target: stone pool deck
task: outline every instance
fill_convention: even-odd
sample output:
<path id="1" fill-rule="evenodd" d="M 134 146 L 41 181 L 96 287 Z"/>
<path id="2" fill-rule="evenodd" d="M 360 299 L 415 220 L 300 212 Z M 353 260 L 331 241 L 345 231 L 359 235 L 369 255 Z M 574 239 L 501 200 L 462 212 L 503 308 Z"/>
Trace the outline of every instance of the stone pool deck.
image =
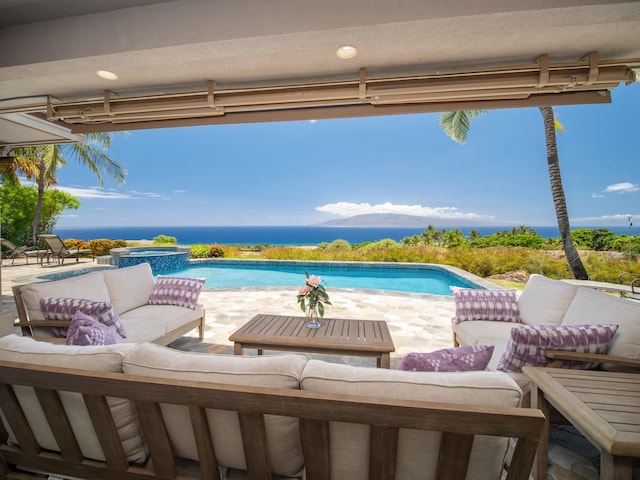
<path id="1" fill-rule="evenodd" d="M 397 351 L 392 354 L 392 368 L 405 353 L 416 351 L 431 351 L 452 346 L 452 336 L 450 322 L 455 310 L 452 297 L 394 292 L 335 288 L 328 291 L 333 305 L 327 307 L 326 316 L 355 319 L 372 319 L 387 321 Z M 203 350 L 231 353 L 233 344 L 227 339 L 233 332 L 258 313 L 292 315 L 303 315 L 296 301 L 297 287 L 246 287 L 227 289 L 204 289 L 199 299 L 206 309 L 206 331 Z M 63 265 L 24 264 L 24 259 L 18 259 L 13 267 L 9 261 L 5 261 L 1 269 L 3 309 L 15 310 L 11 286 L 36 281 L 40 276 L 62 274 L 77 269 L 88 270 L 105 267 L 87 259 L 81 259 L 80 264 L 69 260 Z M 197 332 L 193 331 L 186 337 L 174 343 L 177 348 L 198 350 Z M 351 364 L 367 364 L 373 360 L 367 358 L 349 357 L 334 360 Z"/>

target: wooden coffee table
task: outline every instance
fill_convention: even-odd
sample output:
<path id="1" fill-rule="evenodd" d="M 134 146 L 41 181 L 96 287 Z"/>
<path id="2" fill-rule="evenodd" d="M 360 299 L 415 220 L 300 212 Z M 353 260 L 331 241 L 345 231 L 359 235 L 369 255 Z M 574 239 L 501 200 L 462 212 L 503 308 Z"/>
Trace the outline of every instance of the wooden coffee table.
<path id="1" fill-rule="evenodd" d="M 542 480 L 546 478 L 550 407 L 554 407 L 600 451 L 601 457 L 600 479 L 605 480 L 631 480 L 634 459 L 640 458 L 640 374 L 553 368 L 524 367 L 523 371 L 534 383 L 532 393 L 532 407 L 541 409 L 547 418 L 546 433 L 539 445 L 537 464 L 537 478 Z"/>
<path id="2" fill-rule="evenodd" d="M 386 321 L 325 318 L 321 319 L 322 327 L 315 329 L 305 328 L 305 318 L 300 316 L 286 316 L 259 314 L 231 335 L 229 340 L 234 342 L 234 354 L 241 355 L 245 348 L 257 349 L 259 356 L 265 350 L 292 351 L 296 352 L 376 357 L 378 367 L 390 368 L 390 355 L 395 349 Z"/>

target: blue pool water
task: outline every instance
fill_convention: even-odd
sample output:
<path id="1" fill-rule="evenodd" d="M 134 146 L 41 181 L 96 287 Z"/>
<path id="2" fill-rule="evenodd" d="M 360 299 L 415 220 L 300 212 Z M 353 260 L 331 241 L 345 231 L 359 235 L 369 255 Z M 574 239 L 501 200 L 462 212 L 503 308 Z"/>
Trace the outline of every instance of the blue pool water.
<path id="1" fill-rule="evenodd" d="M 385 266 L 371 266 L 371 264 L 320 263 L 306 264 L 298 262 L 285 264 L 284 262 L 229 262 L 212 263 L 195 263 L 181 270 L 170 272 L 171 276 L 206 278 L 205 287 L 284 286 L 295 288 L 305 284 L 305 270 L 311 275 L 321 276 L 325 286 L 329 291 L 332 287 L 386 290 L 451 296 L 450 286 L 469 288 L 483 288 L 437 265 L 427 265 L 423 264 L 414 266 L 397 265 Z"/>

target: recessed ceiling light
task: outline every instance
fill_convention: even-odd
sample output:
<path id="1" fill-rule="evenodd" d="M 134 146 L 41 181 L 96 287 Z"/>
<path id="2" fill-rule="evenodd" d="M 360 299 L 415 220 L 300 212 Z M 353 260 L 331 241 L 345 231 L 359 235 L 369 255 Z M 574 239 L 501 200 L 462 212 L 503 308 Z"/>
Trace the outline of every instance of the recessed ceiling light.
<path id="1" fill-rule="evenodd" d="M 355 46 L 349 45 L 345 45 L 340 47 L 336 50 L 336 54 L 339 58 L 344 59 L 349 59 L 353 58 L 358 54 L 358 50 Z"/>
<path id="2" fill-rule="evenodd" d="M 95 73 L 100 77 L 109 80 L 116 80 L 119 78 L 118 75 L 112 72 L 104 70 L 99 70 Z"/>

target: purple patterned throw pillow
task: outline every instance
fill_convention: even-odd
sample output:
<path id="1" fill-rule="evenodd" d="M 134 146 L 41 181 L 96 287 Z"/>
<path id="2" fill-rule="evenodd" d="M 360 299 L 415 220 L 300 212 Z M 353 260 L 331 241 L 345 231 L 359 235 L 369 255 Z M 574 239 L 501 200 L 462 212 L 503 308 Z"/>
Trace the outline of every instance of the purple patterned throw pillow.
<path id="1" fill-rule="evenodd" d="M 396 368 L 399 370 L 414 371 L 424 371 L 447 372 L 485 370 L 490 360 L 494 350 L 494 345 L 469 345 L 459 347 L 444 349 L 426 353 L 413 352 L 404 355 Z"/>
<path id="2" fill-rule="evenodd" d="M 465 321 L 482 320 L 521 323 L 515 289 L 486 290 L 465 288 L 451 287 L 453 293 L 455 304 L 455 316 L 454 323 L 460 323 Z"/>
<path id="3" fill-rule="evenodd" d="M 85 314 L 78 310 L 74 315 L 69 326 L 66 341 L 66 345 L 80 345 L 84 346 L 93 345 L 109 345 L 122 343 L 123 339 L 114 328 L 106 325 Z"/>
<path id="4" fill-rule="evenodd" d="M 187 278 L 164 276 L 159 275 L 149 300 L 148 304 L 159 305 L 174 305 L 194 309 L 196 308 L 199 295 L 205 281 L 205 278 Z"/>
<path id="5" fill-rule="evenodd" d="M 45 297 L 40 299 L 40 307 L 46 320 L 72 320 L 76 312 L 80 311 L 88 315 L 107 326 L 114 327 L 121 337 L 126 338 L 126 333 L 122 324 L 114 308 L 109 302 L 103 301 L 94 301 L 86 299 L 50 297 Z M 67 334 L 67 328 L 53 327 L 52 330 L 55 336 L 64 338 Z"/>
<path id="6" fill-rule="evenodd" d="M 603 354 L 607 353 L 610 341 L 618 329 L 618 325 L 583 325 L 561 326 L 524 325 L 513 328 L 506 348 L 496 369 L 508 372 L 521 372 L 523 366 L 544 366 L 550 361 L 544 354 L 544 350 L 548 349 Z M 597 367 L 598 363 L 588 362 L 564 362 L 562 367 L 581 369 L 592 369 Z"/>

